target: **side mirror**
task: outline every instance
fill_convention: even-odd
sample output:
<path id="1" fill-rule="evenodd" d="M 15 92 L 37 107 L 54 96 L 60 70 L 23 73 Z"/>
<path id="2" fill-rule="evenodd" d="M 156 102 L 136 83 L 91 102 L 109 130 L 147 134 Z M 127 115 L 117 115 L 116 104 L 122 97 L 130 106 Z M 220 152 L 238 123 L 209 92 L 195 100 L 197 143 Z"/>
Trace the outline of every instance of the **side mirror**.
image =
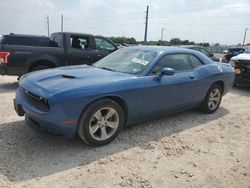
<path id="1" fill-rule="evenodd" d="M 175 74 L 175 70 L 172 68 L 163 68 L 159 76 L 158 77 L 159 81 L 164 75 L 167 76 L 171 76 Z"/>

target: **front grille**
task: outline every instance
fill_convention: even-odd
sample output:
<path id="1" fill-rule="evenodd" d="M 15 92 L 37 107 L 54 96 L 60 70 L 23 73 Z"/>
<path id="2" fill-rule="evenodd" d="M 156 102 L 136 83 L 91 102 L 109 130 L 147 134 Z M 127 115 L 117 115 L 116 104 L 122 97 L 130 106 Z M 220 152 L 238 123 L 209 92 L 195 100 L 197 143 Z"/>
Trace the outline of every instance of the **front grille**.
<path id="1" fill-rule="evenodd" d="M 244 66 L 250 65 L 250 60 L 238 60 L 240 64 L 242 64 Z"/>
<path id="2" fill-rule="evenodd" d="M 22 96 L 28 103 L 36 108 L 41 111 L 48 112 L 50 109 L 50 107 L 46 100 L 42 97 L 35 94 L 29 91 L 22 88 L 20 88 L 20 92 Z"/>
<path id="3" fill-rule="evenodd" d="M 241 70 L 241 77 L 248 79 L 250 79 L 250 60 L 237 60 L 239 61 L 235 64 L 236 66 L 236 68 L 240 68 Z"/>

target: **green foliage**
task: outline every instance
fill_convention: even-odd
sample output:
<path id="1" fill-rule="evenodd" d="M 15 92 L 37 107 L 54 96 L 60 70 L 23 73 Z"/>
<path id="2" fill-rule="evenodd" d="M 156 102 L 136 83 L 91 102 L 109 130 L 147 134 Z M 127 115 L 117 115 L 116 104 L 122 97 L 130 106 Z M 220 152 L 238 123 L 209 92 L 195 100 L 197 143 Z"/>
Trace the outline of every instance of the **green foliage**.
<path id="1" fill-rule="evenodd" d="M 168 46 L 172 46 L 187 45 L 195 45 L 196 43 L 192 41 L 186 40 L 182 40 L 179 38 L 173 38 L 169 41 L 160 41 L 162 40 L 154 41 L 148 41 L 147 44 L 148 45 Z M 144 44 L 143 41 L 136 41 L 136 39 L 132 37 L 131 38 L 125 37 L 109 37 L 113 42 L 117 43 L 136 44 Z M 197 43 L 197 45 L 200 45 L 204 47 L 208 47 L 211 45 L 208 43 Z"/>
<path id="2" fill-rule="evenodd" d="M 121 45 L 121 43 L 132 44 L 137 44 L 137 42 L 135 38 L 131 37 L 132 38 L 122 37 L 109 37 L 109 39 L 116 43 L 120 43 Z"/>
<path id="3" fill-rule="evenodd" d="M 208 43 L 198 43 L 198 45 L 205 47 L 210 47 L 210 44 Z"/>
<path id="4" fill-rule="evenodd" d="M 182 40 L 178 38 L 172 38 L 170 41 L 170 45 L 193 45 L 196 43 L 194 42 L 191 41 L 191 42 L 188 40 Z"/>

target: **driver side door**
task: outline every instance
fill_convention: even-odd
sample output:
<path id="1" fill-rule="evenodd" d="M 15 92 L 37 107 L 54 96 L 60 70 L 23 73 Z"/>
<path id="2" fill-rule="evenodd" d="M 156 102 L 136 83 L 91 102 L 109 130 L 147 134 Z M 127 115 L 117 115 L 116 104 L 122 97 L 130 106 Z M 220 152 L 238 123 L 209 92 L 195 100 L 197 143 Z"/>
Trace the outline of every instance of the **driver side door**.
<path id="1" fill-rule="evenodd" d="M 159 61 L 153 68 L 149 76 L 146 77 L 145 84 L 144 103 L 143 112 L 144 118 L 148 118 L 158 116 L 162 114 L 173 112 L 184 109 L 192 108 L 197 102 L 195 97 L 197 93 L 196 94 L 197 79 L 191 63 L 187 54 L 169 54 L 162 57 Z M 175 70 L 175 74 L 171 76 L 163 76 L 159 81 L 158 77 L 161 72 L 162 68 L 172 68 Z"/>

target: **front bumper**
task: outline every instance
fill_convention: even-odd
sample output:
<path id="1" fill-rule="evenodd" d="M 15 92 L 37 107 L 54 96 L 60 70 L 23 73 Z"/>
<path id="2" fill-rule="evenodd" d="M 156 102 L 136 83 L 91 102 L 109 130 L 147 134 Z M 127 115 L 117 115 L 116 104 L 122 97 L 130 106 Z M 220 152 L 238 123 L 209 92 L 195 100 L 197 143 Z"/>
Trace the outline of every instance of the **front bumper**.
<path id="1" fill-rule="evenodd" d="M 41 111 L 38 109 L 33 106 L 35 105 L 30 104 L 23 95 L 23 91 L 22 93 L 20 86 L 16 92 L 16 97 L 14 100 L 14 106 L 16 111 L 18 115 L 22 116 L 25 115 L 25 120 L 28 125 L 33 128 L 40 131 L 52 134 L 57 136 L 66 137 L 70 138 L 75 136 L 77 127 L 77 122 L 78 121 L 73 118 L 68 117 L 64 112 L 64 111 L 60 106 L 59 104 L 55 105 L 54 104 L 48 112 Z M 69 124 L 63 124 L 63 122 L 70 120 L 73 121 Z"/>
<path id="2" fill-rule="evenodd" d="M 25 115 L 25 111 L 24 110 L 22 107 L 22 105 L 16 103 L 16 102 L 15 98 L 13 101 L 14 105 L 14 108 L 16 112 L 18 115 L 19 116 L 24 116 Z"/>
<path id="3" fill-rule="evenodd" d="M 32 116 L 31 115 L 26 113 L 25 116 L 25 121 L 27 125 L 36 131 L 38 131 L 44 134 L 54 135 L 54 136 L 66 138 L 72 138 L 75 136 L 75 132 L 73 128 L 72 130 L 72 127 L 61 127 L 61 126 L 45 120 L 42 120 Z"/>
<path id="4" fill-rule="evenodd" d="M 235 78 L 235 82 L 233 82 L 237 85 L 246 86 L 250 86 L 250 79 L 243 77 L 240 75 L 236 75 Z"/>

